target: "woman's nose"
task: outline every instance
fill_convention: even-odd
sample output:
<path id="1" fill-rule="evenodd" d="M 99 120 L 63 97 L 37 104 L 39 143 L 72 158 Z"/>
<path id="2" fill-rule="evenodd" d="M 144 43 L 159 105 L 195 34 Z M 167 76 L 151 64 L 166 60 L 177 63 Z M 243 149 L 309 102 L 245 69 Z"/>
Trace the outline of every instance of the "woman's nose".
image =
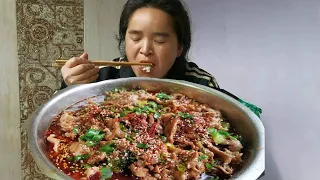
<path id="1" fill-rule="evenodd" d="M 140 53 L 146 56 L 147 56 L 153 53 L 153 51 L 152 42 L 148 40 L 146 40 L 142 42 L 142 46 L 140 50 Z"/>

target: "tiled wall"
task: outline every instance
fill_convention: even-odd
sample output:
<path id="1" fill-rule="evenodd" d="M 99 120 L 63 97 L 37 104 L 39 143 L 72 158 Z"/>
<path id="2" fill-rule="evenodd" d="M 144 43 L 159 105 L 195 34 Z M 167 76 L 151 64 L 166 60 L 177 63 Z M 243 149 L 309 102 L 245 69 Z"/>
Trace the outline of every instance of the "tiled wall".
<path id="1" fill-rule="evenodd" d="M 17 24 L 19 75 L 20 101 L 21 123 L 23 123 L 32 112 L 40 105 L 47 101 L 60 86 L 61 78 L 60 70 L 51 67 L 51 64 L 57 59 L 68 59 L 74 56 L 80 55 L 83 51 L 83 0 L 16 0 L 16 6 Z M 35 165 L 30 154 L 28 152 L 27 141 L 25 132 L 22 129 L 21 133 L 22 179 L 34 180 L 38 179 L 48 179 L 41 174 Z"/>

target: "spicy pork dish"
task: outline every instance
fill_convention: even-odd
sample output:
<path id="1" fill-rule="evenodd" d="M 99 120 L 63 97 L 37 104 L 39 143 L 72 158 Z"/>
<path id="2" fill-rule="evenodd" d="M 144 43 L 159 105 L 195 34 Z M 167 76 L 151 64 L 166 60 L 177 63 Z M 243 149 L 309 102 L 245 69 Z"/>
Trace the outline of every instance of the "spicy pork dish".
<path id="1" fill-rule="evenodd" d="M 105 93 L 104 102 L 94 102 L 89 99 L 87 104 L 73 111 L 67 110 L 55 117 L 46 134 L 48 156 L 54 165 L 67 175 L 74 179 L 86 180 L 117 179 L 176 180 L 200 179 L 203 174 L 213 176 L 209 179 L 228 179 L 237 169 L 242 161 L 242 151 L 243 147 L 241 137 L 235 134 L 230 125 L 224 118 L 220 112 L 183 95 L 176 93 L 168 94 L 161 92 L 151 92 L 144 90 L 136 90 L 116 89 Z"/>

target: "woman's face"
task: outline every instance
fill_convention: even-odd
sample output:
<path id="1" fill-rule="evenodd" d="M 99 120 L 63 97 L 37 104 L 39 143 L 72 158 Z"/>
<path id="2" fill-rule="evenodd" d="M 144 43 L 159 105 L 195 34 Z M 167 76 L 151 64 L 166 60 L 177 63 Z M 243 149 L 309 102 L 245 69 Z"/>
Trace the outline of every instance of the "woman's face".
<path id="1" fill-rule="evenodd" d="M 154 65 L 149 72 L 144 71 L 143 67 L 137 66 L 132 66 L 134 73 L 139 77 L 150 77 L 161 78 L 165 77 L 168 72 L 174 63 L 176 58 L 181 54 L 182 50 L 179 45 L 177 40 L 177 36 L 173 27 L 172 18 L 166 13 L 158 9 L 152 8 L 142 8 L 137 10 L 130 18 L 125 38 L 125 44 L 126 54 L 129 62 L 149 62 L 154 64 Z"/>

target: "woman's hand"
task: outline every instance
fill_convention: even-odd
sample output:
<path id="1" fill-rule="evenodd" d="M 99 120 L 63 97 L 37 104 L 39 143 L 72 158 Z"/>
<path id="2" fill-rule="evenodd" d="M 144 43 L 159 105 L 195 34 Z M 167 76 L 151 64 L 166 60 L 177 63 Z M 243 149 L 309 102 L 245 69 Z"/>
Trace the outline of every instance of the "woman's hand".
<path id="1" fill-rule="evenodd" d="M 83 53 L 80 57 L 74 57 L 68 60 L 65 64 L 61 69 L 61 71 L 63 78 L 65 82 L 68 86 L 76 84 L 83 84 L 90 83 L 96 80 L 98 77 L 99 68 L 96 68 L 95 65 L 91 64 L 88 60 L 88 55 L 87 53 Z"/>

